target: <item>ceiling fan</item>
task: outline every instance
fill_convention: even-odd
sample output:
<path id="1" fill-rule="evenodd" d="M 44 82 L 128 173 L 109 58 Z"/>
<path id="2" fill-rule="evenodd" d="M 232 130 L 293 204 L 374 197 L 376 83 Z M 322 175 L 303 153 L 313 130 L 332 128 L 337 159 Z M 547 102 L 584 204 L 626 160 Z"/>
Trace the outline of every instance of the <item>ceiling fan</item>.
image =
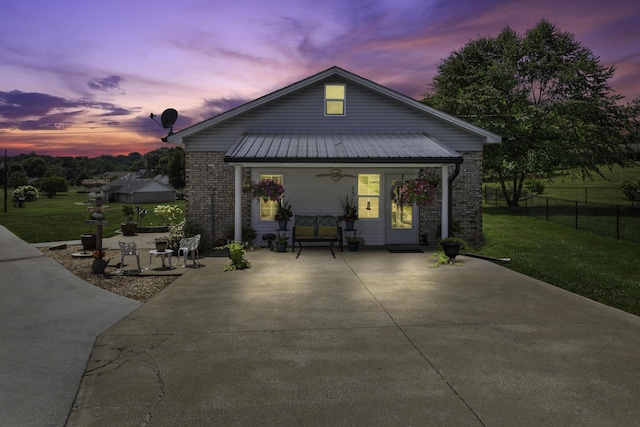
<path id="1" fill-rule="evenodd" d="M 343 174 L 340 168 L 331 168 L 331 173 L 325 174 L 318 174 L 315 176 L 320 177 L 329 176 L 332 181 L 336 182 L 343 178 L 344 177 L 355 177 L 355 175 L 345 174 Z"/>

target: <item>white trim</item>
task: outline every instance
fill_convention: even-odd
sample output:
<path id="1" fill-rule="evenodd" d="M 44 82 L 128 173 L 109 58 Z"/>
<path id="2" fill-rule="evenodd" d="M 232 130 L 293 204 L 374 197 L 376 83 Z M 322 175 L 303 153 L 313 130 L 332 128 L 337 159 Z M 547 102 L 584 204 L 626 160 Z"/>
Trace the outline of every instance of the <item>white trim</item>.
<path id="1" fill-rule="evenodd" d="M 234 225 L 235 223 L 234 232 L 234 240 L 238 242 L 242 242 L 242 169 L 243 171 L 242 165 L 235 165 L 235 206 Z"/>
<path id="2" fill-rule="evenodd" d="M 441 189 L 442 187 L 441 202 L 441 239 L 448 237 L 449 221 L 449 208 L 448 204 L 449 196 L 449 170 L 447 165 L 443 165 L 442 168 Z"/>

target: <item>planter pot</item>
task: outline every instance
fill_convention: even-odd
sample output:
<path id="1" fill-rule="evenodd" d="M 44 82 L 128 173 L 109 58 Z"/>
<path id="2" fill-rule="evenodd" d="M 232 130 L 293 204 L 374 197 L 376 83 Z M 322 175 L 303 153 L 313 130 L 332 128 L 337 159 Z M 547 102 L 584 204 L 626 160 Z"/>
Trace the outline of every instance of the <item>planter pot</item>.
<path id="1" fill-rule="evenodd" d="M 91 250 L 96 248 L 97 246 L 97 238 L 96 234 L 82 234 L 81 237 L 81 242 L 84 250 Z"/>
<path id="2" fill-rule="evenodd" d="M 95 274 L 104 274 L 104 272 L 110 260 L 108 258 L 107 260 L 103 259 L 96 259 L 93 261 L 92 268 L 92 273 Z"/>
<path id="3" fill-rule="evenodd" d="M 345 226 L 347 231 L 353 231 L 354 229 L 355 221 L 345 221 Z"/>
<path id="4" fill-rule="evenodd" d="M 135 223 L 122 223 L 121 226 L 121 230 L 123 235 L 126 236 L 131 236 L 135 235 L 137 228 L 137 224 Z"/>
<path id="5" fill-rule="evenodd" d="M 360 242 L 358 241 L 354 242 L 348 242 L 347 244 L 349 253 L 350 252 L 354 252 L 358 251 Z"/>
<path id="6" fill-rule="evenodd" d="M 442 242 L 441 244 L 443 248 L 445 255 L 449 257 L 451 262 L 455 261 L 455 257 L 459 254 L 459 250 L 461 245 L 461 243 L 457 242 Z"/>
<path id="7" fill-rule="evenodd" d="M 288 230 L 287 229 L 287 227 L 288 221 L 284 220 L 280 220 L 282 221 L 278 221 L 279 229 L 279 230 L 284 231 Z"/>
<path id="8" fill-rule="evenodd" d="M 155 242 L 155 246 L 157 251 L 165 251 L 167 248 L 167 242 Z"/>
<path id="9" fill-rule="evenodd" d="M 275 251 L 278 252 L 286 252 L 287 250 L 287 243 L 275 243 Z"/>

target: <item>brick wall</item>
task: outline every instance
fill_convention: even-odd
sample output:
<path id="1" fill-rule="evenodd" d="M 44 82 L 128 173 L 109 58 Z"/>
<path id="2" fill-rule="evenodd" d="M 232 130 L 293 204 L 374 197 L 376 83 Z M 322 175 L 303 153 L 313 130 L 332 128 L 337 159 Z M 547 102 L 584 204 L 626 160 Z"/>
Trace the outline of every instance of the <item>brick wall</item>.
<path id="1" fill-rule="evenodd" d="M 471 247 L 479 247 L 482 243 L 482 194 L 481 190 L 482 180 L 482 152 L 461 152 L 464 160 L 460 167 L 460 172 L 453 182 L 452 189 L 452 211 L 453 225 L 457 229 L 454 233 L 456 237 L 462 237 Z M 438 192 L 436 199 L 426 207 L 420 209 L 420 234 L 427 239 L 428 245 L 435 245 L 440 239 L 441 233 L 440 229 L 441 225 L 440 217 L 441 213 L 442 193 Z M 421 174 L 434 174 L 441 178 L 441 168 L 423 168 Z M 455 166 L 450 166 L 449 175 L 453 174 Z"/>
<path id="2" fill-rule="evenodd" d="M 185 173 L 186 183 L 186 220 L 202 229 L 204 243 L 208 249 L 220 243 L 219 239 L 223 239 L 234 225 L 235 175 L 235 168 L 224 163 L 224 152 L 186 152 L 186 169 Z M 243 200 L 243 220 L 249 227 L 250 209 L 250 200 Z M 250 171 L 247 167 L 244 171 L 244 178 L 248 180 L 250 176 Z"/>

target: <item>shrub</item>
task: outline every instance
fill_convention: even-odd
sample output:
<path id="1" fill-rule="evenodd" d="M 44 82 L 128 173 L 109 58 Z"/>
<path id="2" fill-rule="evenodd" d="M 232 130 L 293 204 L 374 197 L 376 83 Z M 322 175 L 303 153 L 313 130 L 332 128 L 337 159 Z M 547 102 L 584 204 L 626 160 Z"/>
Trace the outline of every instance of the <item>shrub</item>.
<path id="1" fill-rule="evenodd" d="M 154 209 L 154 213 L 160 217 L 165 225 L 175 224 L 182 215 L 183 211 L 176 205 L 159 205 Z"/>
<path id="2" fill-rule="evenodd" d="M 19 202 L 20 197 L 24 197 L 24 201 L 36 201 L 39 197 L 38 190 L 34 187 L 29 185 L 25 185 L 17 188 L 12 194 L 12 202 Z"/>
<path id="3" fill-rule="evenodd" d="M 53 177 L 41 178 L 38 182 L 38 186 L 45 194 L 49 199 L 56 195 L 57 192 L 64 192 L 68 191 L 68 183 L 65 178 L 61 177 L 51 176 Z"/>

